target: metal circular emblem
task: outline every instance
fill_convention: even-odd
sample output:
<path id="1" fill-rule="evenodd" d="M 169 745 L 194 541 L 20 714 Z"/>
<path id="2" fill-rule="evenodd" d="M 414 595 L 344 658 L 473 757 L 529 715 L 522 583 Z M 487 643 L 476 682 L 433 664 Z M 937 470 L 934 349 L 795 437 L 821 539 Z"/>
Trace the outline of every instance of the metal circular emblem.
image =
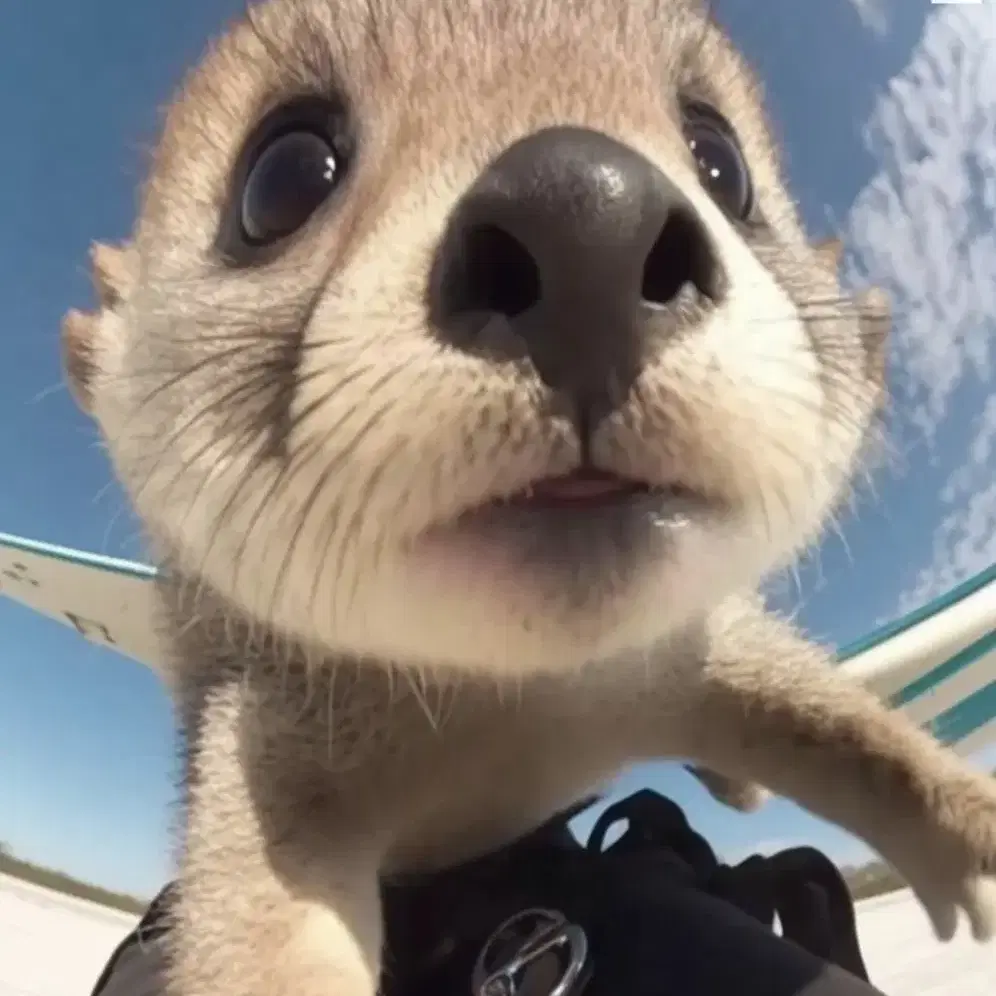
<path id="1" fill-rule="evenodd" d="M 472 977 L 473 996 L 518 996 L 523 989 L 522 996 L 541 996 L 533 986 L 524 987 L 532 972 L 543 981 L 543 996 L 576 996 L 587 980 L 589 964 L 589 948 L 586 935 L 580 926 L 569 922 L 559 911 L 537 908 L 521 911 L 502 923 L 490 937 L 479 955 Z"/>

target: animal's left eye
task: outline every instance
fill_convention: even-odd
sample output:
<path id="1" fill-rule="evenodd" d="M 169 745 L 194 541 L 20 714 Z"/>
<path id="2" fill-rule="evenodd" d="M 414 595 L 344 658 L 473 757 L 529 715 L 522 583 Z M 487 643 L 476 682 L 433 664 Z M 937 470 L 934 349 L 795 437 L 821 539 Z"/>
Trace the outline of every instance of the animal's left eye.
<path id="1" fill-rule="evenodd" d="M 754 188 L 749 168 L 733 128 L 725 118 L 711 107 L 700 102 L 688 102 L 683 108 L 685 137 L 698 166 L 700 181 L 716 202 L 730 217 L 743 221 L 751 217 L 755 204 Z"/>

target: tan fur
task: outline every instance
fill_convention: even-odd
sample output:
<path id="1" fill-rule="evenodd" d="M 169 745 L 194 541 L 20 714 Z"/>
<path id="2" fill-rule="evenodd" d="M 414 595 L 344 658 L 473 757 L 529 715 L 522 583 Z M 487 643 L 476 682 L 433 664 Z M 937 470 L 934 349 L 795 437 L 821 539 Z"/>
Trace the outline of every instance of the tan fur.
<path id="1" fill-rule="evenodd" d="M 96 242 L 91 248 L 91 267 L 95 289 L 101 309 L 114 309 L 126 299 L 138 277 L 136 270 L 137 264 L 133 251 L 128 247 L 116 247 Z"/>
<path id="2" fill-rule="evenodd" d="M 693 0 L 463 0 L 271 0 L 215 45 L 172 106 L 131 244 L 93 253 L 100 312 L 69 314 L 63 328 L 69 380 L 97 420 L 162 565 L 161 616 L 187 755 L 181 893 L 170 980 L 172 996 L 373 996 L 382 952 L 377 875 L 445 865 L 503 844 L 636 760 L 687 757 L 714 794 L 749 809 L 763 784 L 863 837 L 910 880 L 942 938 L 954 934 L 956 910 L 968 911 L 976 937 L 992 936 L 995 906 L 982 888 L 996 858 L 996 789 L 932 740 L 836 673 L 827 654 L 769 615 L 753 593 L 762 578 L 814 541 L 842 498 L 882 401 L 887 305 L 873 292 L 847 300 L 836 283 L 839 246 L 809 247 L 785 189 L 751 76 L 735 51 Z M 647 520 L 631 548 L 606 552 L 598 534 L 567 543 L 563 558 L 529 557 L 479 526 L 474 510 L 579 464 L 580 440 L 532 369 L 441 345 L 423 305 L 431 255 L 457 200 L 493 157 L 523 135 L 562 122 L 603 130 L 644 155 L 680 187 L 709 231 L 731 280 L 728 298 L 686 336 L 661 338 L 631 391 L 591 437 L 591 456 L 601 468 L 663 487 L 677 482 L 723 503 L 723 514 L 694 510 L 685 521 Z M 363 137 L 354 172 L 336 202 L 265 265 L 226 269 L 215 246 L 239 152 L 259 117 L 291 95 L 345 86 Z M 677 118 L 678 91 L 712 101 L 739 133 L 768 227 L 762 238 L 741 234 L 702 189 Z"/>

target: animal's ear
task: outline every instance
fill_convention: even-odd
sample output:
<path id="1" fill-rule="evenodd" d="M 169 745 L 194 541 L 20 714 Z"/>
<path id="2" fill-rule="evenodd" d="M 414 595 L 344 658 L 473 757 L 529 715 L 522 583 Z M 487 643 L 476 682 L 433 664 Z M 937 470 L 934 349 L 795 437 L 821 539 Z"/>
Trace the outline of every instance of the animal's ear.
<path id="1" fill-rule="evenodd" d="M 129 246 L 113 246 L 102 243 L 95 243 L 91 246 L 90 259 L 93 283 L 101 309 L 116 309 L 129 296 L 136 279 L 136 262 L 134 250 Z"/>
<path id="2" fill-rule="evenodd" d="M 859 327 L 866 358 L 866 367 L 870 379 L 881 385 L 884 394 L 886 382 L 889 336 L 892 324 L 892 310 L 888 294 L 880 288 L 871 287 L 854 294 L 854 305 L 857 312 Z"/>
<path id="3" fill-rule="evenodd" d="M 853 301 L 866 358 L 866 368 L 868 376 L 873 382 L 881 386 L 883 399 L 885 395 L 889 334 L 892 322 L 891 307 L 887 293 L 879 288 L 873 287 L 854 293 Z M 814 249 L 822 263 L 836 274 L 839 270 L 844 252 L 844 243 L 839 237 L 828 237 L 813 244 Z"/>
<path id="4" fill-rule="evenodd" d="M 89 414 L 92 407 L 92 397 L 91 393 L 96 367 L 95 352 L 99 317 L 97 313 L 86 313 L 76 309 L 70 309 L 63 318 L 61 328 L 62 361 L 65 375 L 71 394 L 81 409 Z"/>
<path id="5" fill-rule="evenodd" d="M 814 248 L 817 254 L 827 267 L 835 273 L 839 270 L 844 248 L 843 241 L 836 237 L 831 237 L 819 241 L 814 244 Z"/>
<path id="6" fill-rule="evenodd" d="M 80 407 L 88 413 L 92 411 L 94 383 L 101 366 L 101 354 L 106 351 L 112 337 L 117 335 L 120 327 L 117 318 L 117 313 L 130 294 L 136 280 L 136 262 L 133 250 L 128 246 L 116 247 L 95 242 L 90 251 L 91 275 L 97 299 L 97 309 L 89 313 L 73 308 L 64 316 L 61 328 L 63 365 L 70 390 Z"/>

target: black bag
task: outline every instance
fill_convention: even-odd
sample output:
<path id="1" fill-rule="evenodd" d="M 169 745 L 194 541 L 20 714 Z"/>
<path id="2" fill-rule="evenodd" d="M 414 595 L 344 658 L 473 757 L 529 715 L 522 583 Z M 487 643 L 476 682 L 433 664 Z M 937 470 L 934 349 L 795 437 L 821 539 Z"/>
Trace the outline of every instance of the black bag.
<path id="1" fill-rule="evenodd" d="M 790 849 L 770 857 L 753 856 L 733 868 L 719 863 L 709 843 L 692 830 L 678 805 L 647 789 L 610 806 L 596 822 L 586 846 L 577 842 L 567 826 L 592 800 L 571 809 L 501 851 L 456 868 L 428 876 L 394 877 L 383 884 L 386 939 L 380 996 L 646 996 L 873 996 L 857 937 L 853 903 L 841 874 L 827 857 L 813 848 Z M 162 968 L 172 885 L 155 899 L 140 924 L 115 951 L 91 996 L 162 996 Z M 607 830 L 623 820 L 628 824 L 621 837 L 603 849 Z M 781 924 L 782 938 L 774 935 L 775 916 Z"/>
<path id="2" fill-rule="evenodd" d="M 854 905 L 842 874 L 826 856 L 814 848 L 792 848 L 770 857 L 752 856 L 733 868 L 719 863 L 710 845 L 692 829 L 679 806 L 651 790 L 642 790 L 609 807 L 596 823 L 585 846 L 576 842 L 567 823 L 592 801 L 563 814 L 515 844 L 476 862 L 422 879 L 395 880 L 384 885 L 387 949 L 385 950 L 383 996 L 579 996 L 696 996 L 717 993 L 796 993 L 791 972 L 812 972 L 814 964 L 839 966 L 856 982 L 869 980 L 857 937 Z M 503 975 L 503 964 L 546 944 L 545 954 Z M 841 988 L 840 973 L 832 972 L 835 987 L 818 991 L 874 993 L 868 986 Z M 623 820 L 628 824 L 622 836 L 603 850 L 607 831 Z M 558 979 L 577 973 L 563 992 L 556 992 Z M 782 940 L 773 935 L 776 915 L 781 926 Z M 793 950 L 816 957 L 792 958 Z M 585 963 L 572 970 L 572 957 Z"/>

